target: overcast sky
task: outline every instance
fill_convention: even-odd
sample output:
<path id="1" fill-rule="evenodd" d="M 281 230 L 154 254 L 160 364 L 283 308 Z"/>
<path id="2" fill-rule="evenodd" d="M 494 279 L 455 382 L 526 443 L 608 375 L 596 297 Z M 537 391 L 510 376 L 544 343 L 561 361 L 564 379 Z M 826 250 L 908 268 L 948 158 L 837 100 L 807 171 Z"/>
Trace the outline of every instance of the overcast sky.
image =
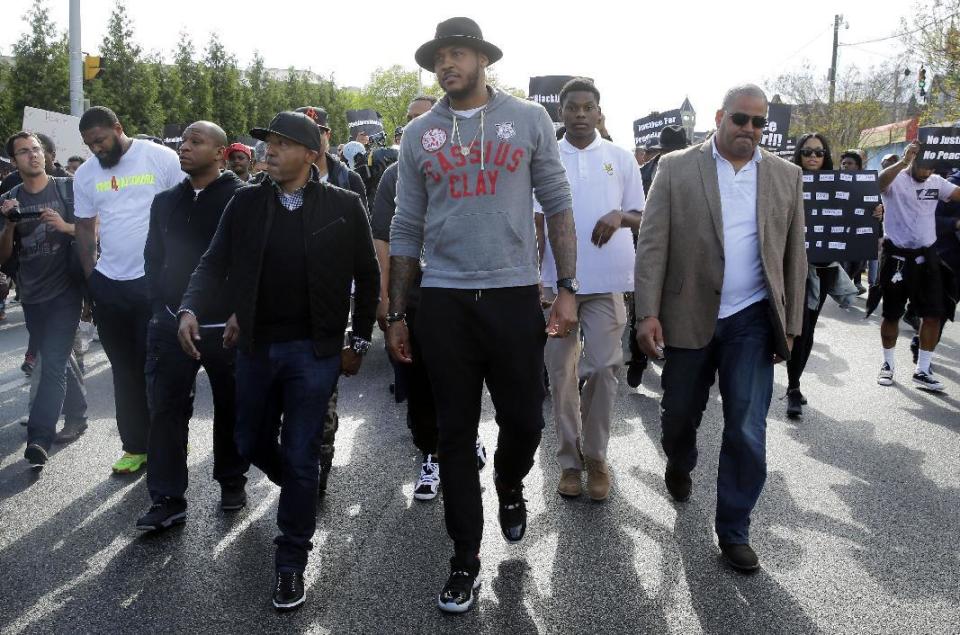
<path id="1" fill-rule="evenodd" d="M 200 50 L 211 32 L 216 32 L 245 67 L 254 49 L 260 50 L 268 66 L 285 68 L 291 65 L 334 77 L 339 85 L 362 86 L 376 67 L 400 64 L 416 70 L 412 55 L 419 45 L 432 37 L 437 22 L 463 12 L 479 22 L 486 38 L 504 50 L 504 58 L 493 67 L 504 82 L 527 90 L 529 76 L 560 74 L 592 76 L 601 92 L 609 129 L 618 145 L 632 145 L 631 122 L 653 110 L 677 109 L 687 95 L 698 113 L 697 130 L 709 129 L 725 88 L 744 81 L 763 83 L 809 60 L 825 75 L 830 63 L 833 17 L 841 5 L 848 27 L 841 30 L 840 41 L 854 43 L 890 36 L 913 5 L 909 2 L 883 4 L 873 0 L 778 2 L 719 2 L 672 0 L 633 2 L 528 3 L 494 0 L 474 3 L 468 9 L 446 5 L 441 9 L 426 9 L 427 5 L 369 0 L 365 2 L 309 2 L 282 0 L 263 2 L 205 2 L 177 0 L 127 0 L 127 10 L 137 39 L 147 51 L 161 51 L 169 60 L 179 32 L 187 31 Z M 92 53 L 98 50 L 114 0 L 81 0 L 83 51 Z M 868 66 L 904 56 L 897 39 L 841 49 L 839 64 Z M 30 7 L 30 0 L 1 0 L 4 27 L 0 32 L 0 53 L 8 54 L 25 25 L 17 19 Z M 68 22 L 68 0 L 51 0 L 51 18 L 64 30 Z"/>

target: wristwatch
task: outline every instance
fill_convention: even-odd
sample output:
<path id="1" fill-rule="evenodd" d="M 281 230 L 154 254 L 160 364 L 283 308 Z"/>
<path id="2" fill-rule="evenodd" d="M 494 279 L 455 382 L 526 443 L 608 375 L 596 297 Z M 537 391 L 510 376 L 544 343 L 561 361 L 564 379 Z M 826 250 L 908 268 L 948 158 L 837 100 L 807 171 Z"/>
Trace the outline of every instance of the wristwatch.
<path id="1" fill-rule="evenodd" d="M 567 290 L 575 295 L 579 292 L 580 286 L 579 281 L 575 278 L 565 278 L 557 280 L 557 286 L 558 290 L 562 288 Z"/>
<path id="2" fill-rule="evenodd" d="M 350 341 L 352 350 L 358 355 L 362 356 L 366 354 L 371 346 L 371 342 L 357 336 L 351 336 Z"/>
<path id="3" fill-rule="evenodd" d="M 406 314 L 402 312 L 391 312 L 387 314 L 385 319 L 388 325 L 397 322 L 405 321 Z"/>

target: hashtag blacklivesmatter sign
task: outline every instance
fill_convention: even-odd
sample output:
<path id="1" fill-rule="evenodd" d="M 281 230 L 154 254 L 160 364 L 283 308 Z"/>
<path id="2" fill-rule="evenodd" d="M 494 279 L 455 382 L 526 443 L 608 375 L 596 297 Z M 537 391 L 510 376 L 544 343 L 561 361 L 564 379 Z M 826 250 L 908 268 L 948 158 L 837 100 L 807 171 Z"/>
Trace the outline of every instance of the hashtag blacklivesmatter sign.
<path id="1" fill-rule="evenodd" d="M 918 137 L 921 147 L 918 157 L 921 163 L 927 166 L 936 168 L 942 166 L 956 168 L 960 168 L 960 127 L 920 127 Z"/>
<path id="2" fill-rule="evenodd" d="M 806 215 L 806 244 L 808 261 L 812 263 L 827 263 L 835 261 L 855 261 L 876 259 L 878 253 L 879 223 L 873 216 L 874 211 L 881 202 L 876 171 L 820 171 L 803 174 L 804 203 Z"/>

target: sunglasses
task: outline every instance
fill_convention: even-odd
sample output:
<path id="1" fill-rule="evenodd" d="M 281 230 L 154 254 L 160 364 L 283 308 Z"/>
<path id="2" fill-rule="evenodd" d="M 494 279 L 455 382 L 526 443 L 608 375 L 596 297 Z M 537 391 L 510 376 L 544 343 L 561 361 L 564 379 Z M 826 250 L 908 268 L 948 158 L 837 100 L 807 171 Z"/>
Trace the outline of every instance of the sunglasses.
<path id="1" fill-rule="evenodd" d="M 739 127 L 745 126 L 748 122 L 752 122 L 753 127 L 757 129 L 762 129 L 766 127 L 767 123 L 767 118 L 762 116 L 752 116 L 739 112 L 730 114 L 730 118 L 733 123 Z"/>
<path id="2" fill-rule="evenodd" d="M 801 156 L 808 158 L 814 156 L 818 158 L 823 158 L 826 154 L 825 149 L 813 149 L 805 148 L 800 151 Z"/>

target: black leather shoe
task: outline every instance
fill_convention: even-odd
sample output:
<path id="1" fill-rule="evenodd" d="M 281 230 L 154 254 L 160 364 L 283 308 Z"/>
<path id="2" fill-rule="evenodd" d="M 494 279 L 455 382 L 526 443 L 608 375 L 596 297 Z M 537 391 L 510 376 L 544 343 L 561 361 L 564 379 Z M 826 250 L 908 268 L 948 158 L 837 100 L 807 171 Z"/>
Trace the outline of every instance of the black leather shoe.
<path id="1" fill-rule="evenodd" d="M 802 414 L 802 396 L 799 389 L 788 389 L 786 394 L 787 400 L 787 404 L 786 413 L 789 418 L 799 418 Z"/>
<path id="2" fill-rule="evenodd" d="M 684 502 L 688 500 L 690 496 L 692 488 L 692 480 L 689 473 L 679 469 L 674 468 L 668 463 L 667 467 L 665 471 L 664 480 L 668 491 L 675 500 L 679 502 Z"/>
<path id="3" fill-rule="evenodd" d="M 719 545 L 723 557 L 731 567 L 740 572 L 747 573 L 755 571 L 760 568 L 759 560 L 756 554 L 749 544 L 722 543 L 722 541 Z"/>
<path id="4" fill-rule="evenodd" d="M 296 609 L 304 603 L 305 599 L 305 591 L 303 573 L 299 571 L 278 571 L 273 596 L 273 606 L 279 611 L 288 611 Z"/>
<path id="5" fill-rule="evenodd" d="M 645 367 L 643 364 L 637 363 L 629 363 L 627 371 L 627 383 L 632 388 L 636 388 L 640 386 L 642 382 L 642 378 Z"/>
<path id="6" fill-rule="evenodd" d="M 502 533 L 508 542 L 519 542 L 524 536 L 526 528 L 527 518 L 525 502 L 522 483 L 514 488 L 508 489 L 500 485 L 499 482 L 495 481 L 499 502 L 499 520 Z"/>

